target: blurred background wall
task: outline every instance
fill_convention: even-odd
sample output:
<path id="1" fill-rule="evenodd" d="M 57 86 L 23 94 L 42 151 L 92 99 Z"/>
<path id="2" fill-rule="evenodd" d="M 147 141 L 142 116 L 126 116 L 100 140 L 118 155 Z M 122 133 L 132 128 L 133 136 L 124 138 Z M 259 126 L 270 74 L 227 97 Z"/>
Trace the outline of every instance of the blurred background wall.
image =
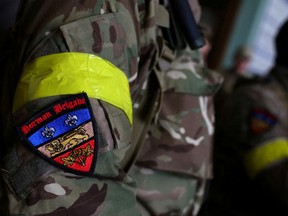
<path id="1" fill-rule="evenodd" d="M 233 54 L 238 47 L 245 44 L 251 48 L 253 57 L 249 70 L 253 73 L 261 75 L 265 75 L 272 65 L 275 56 L 274 49 L 274 44 L 273 40 L 278 28 L 288 17 L 288 0 L 205 0 L 199 0 L 203 10 L 202 22 L 210 26 L 213 34 L 212 41 L 213 46 L 208 57 L 208 66 L 214 69 L 229 67 L 233 58 Z"/>

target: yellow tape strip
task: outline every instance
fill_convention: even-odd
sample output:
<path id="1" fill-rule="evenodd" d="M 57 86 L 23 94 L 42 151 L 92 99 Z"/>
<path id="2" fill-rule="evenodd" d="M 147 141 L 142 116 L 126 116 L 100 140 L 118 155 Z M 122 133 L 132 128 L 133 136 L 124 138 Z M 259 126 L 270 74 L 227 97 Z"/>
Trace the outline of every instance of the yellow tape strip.
<path id="1" fill-rule="evenodd" d="M 52 96 L 67 94 L 76 94 L 82 92 L 86 92 L 90 98 L 97 98 L 109 103 L 123 110 L 129 118 L 130 123 L 132 123 L 132 105 L 128 80 L 125 73 L 109 62 L 97 56 L 84 53 L 72 53 L 62 53 L 50 55 L 38 58 L 30 64 L 26 65 L 19 81 L 14 98 L 13 113 L 31 100 Z"/>
<path id="2" fill-rule="evenodd" d="M 272 140 L 254 149 L 245 155 L 245 165 L 249 175 L 253 178 L 266 168 L 275 163 L 279 161 L 288 157 L 288 140 L 283 138 L 279 139 Z"/>

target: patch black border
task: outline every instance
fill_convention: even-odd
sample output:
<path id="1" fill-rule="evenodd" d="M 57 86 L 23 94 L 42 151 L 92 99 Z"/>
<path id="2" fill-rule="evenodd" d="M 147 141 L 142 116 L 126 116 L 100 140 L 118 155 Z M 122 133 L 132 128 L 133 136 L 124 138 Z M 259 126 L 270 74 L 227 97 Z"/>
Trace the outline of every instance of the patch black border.
<path id="1" fill-rule="evenodd" d="M 94 175 L 93 171 L 94 172 L 97 162 L 99 146 L 98 125 L 94 116 L 90 101 L 86 93 L 82 92 L 83 93 L 67 95 L 67 97 L 60 99 L 55 102 L 54 102 L 47 107 L 37 112 L 38 113 L 20 125 L 16 126 L 16 129 L 17 133 L 22 141 L 32 150 L 32 152 L 39 156 L 46 161 L 51 164 L 58 168 L 59 168 L 67 172 L 72 173 L 77 175 L 92 176 Z M 80 106 L 73 110 L 77 110 L 80 109 L 84 107 L 87 107 L 90 113 L 91 117 L 90 121 L 92 122 L 93 128 L 94 137 L 91 138 L 80 144 L 83 145 L 93 139 L 95 143 L 94 148 L 92 162 L 91 166 L 88 172 L 81 171 L 70 168 L 57 162 L 53 160 L 55 157 L 50 158 L 41 152 L 32 144 L 21 130 L 22 126 L 32 121 L 42 114 L 46 112 L 52 108 L 54 106 L 62 102 L 69 101 L 75 99 L 80 96 L 85 98 L 86 106 L 84 105 Z M 59 117 L 59 115 L 57 115 L 52 118 L 48 121 L 50 122 Z M 75 148 L 79 147 L 79 145 L 77 145 L 68 150 L 72 152 Z M 72 110 L 68 110 L 61 113 L 61 116 L 71 111 Z M 35 128 L 31 133 L 34 131 L 38 131 Z M 41 145 L 45 145 L 43 142 Z"/>

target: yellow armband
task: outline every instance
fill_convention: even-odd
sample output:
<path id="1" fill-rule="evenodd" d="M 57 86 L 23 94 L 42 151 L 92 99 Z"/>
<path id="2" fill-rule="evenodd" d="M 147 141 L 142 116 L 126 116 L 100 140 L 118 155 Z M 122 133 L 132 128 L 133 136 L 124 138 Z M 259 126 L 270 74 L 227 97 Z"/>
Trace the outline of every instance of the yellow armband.
<path id="1" fill-rule="evenodd" d="M 246 154 L 245 157 L 244 162 L 248 173 L 252 178 L 257 176 L 260 172 L 264 170 L 270 166 L 286 158 L 288 158 L 288 140 L 284 138 L 278 138 L 280 139 L 271 140 L 257 147 Z"/>
<path id="2" fill-rule="evenodd" d="M 97 56 L 85 53 L 62 53 L 49 55 L 37 58 L 35 61 L 26 65 L 17 86 L 13 106 L 13 113 L 31 100 L 52 96 L 68 94 L 75 94 L 83 92 L 86 92 L 89 97 L 100 99 L 113 105 L 123 110 L 129 119 L 130 123 L 132 123 L 132 104 L 131 100 L 128 80 L 125 73 L 109 62 Z"/>

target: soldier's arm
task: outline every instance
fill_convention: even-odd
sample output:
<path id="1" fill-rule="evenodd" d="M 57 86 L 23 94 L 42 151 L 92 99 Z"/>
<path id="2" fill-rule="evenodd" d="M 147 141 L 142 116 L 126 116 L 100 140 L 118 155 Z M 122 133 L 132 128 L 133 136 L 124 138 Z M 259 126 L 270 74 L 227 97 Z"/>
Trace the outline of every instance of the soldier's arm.
<path id="1" fill-rule="evenodd" d="M 138 45 L 140 38 L 140 22 L 139 13 L 144 20 L 145 13 L 155 14 L 151 11 L 146 11 L 148 4 L 137 5 L 134 1 L 95 0 L 89 1 L 53 1 L 49 0 L 37 1 L 23 1 L 16 27 L 15 54 L 12 73 L 13 77 L 9 92 L 15 92 L 13 107 L 13 127 L 8 141 L 11 151 L 6 155 L 2 168 L 2 179 L 4 179 L 7 198 L 11 204 L 8 210 L 10 214 L 44 215 L 81 215 L 138 215 L 135 194 L 133 190 L 133 180 L 127 176 L 119 164 L 131 144 L 132 108 L 129 81 L 135 83 L 137 73 L 148 72 L 138 70 L 138 58 L 141 52 L 147 54 L 146 59 L 140 59 L 144 70 L 151 67 L 145 66 L 146 62 L 150 63 L 149 56 L 155 56 L 155 41 L 147 39 L 147 44 Z M 44 147 L 55 139 L 63 136 L 77 126 L 85 129 L 90 139 L 72 142 L 78 146 L 64 150 L 52 149 L 53 155 Z M 75 127 L 65 123 L 65 114 L 78 115 L 78 122 Z M 146 15 L 153 24 L 154 16 Z M 15 128 L 20 132 L 14 135 Z"/>
<path id="2" fill-rule="evenodd" d="M 262 193 L 267 197 L 263 200 L 269 201 L 271 205 L 276 206 L 279 211 L 286 212 L 288 204 L 287 187 L 287 168 L 288 150 L 287 123 L 285 122 L 287 118 L 287 108 L 285 96 L 279 86 L 272 84 L 265 85 L 254 85 L 254 87 L 243 88 L 233 95 L 234 98 L 230 99 L 230 108 L 226 114 L 229 118 L 224 126 L 227 130 L 223 132 L 230 142 L 230 145 L 234 145 L 236 154 L 240 159 L 247 175 L 258 192 Z M 262 198 L 260 194 L 257 195 Z"/>

